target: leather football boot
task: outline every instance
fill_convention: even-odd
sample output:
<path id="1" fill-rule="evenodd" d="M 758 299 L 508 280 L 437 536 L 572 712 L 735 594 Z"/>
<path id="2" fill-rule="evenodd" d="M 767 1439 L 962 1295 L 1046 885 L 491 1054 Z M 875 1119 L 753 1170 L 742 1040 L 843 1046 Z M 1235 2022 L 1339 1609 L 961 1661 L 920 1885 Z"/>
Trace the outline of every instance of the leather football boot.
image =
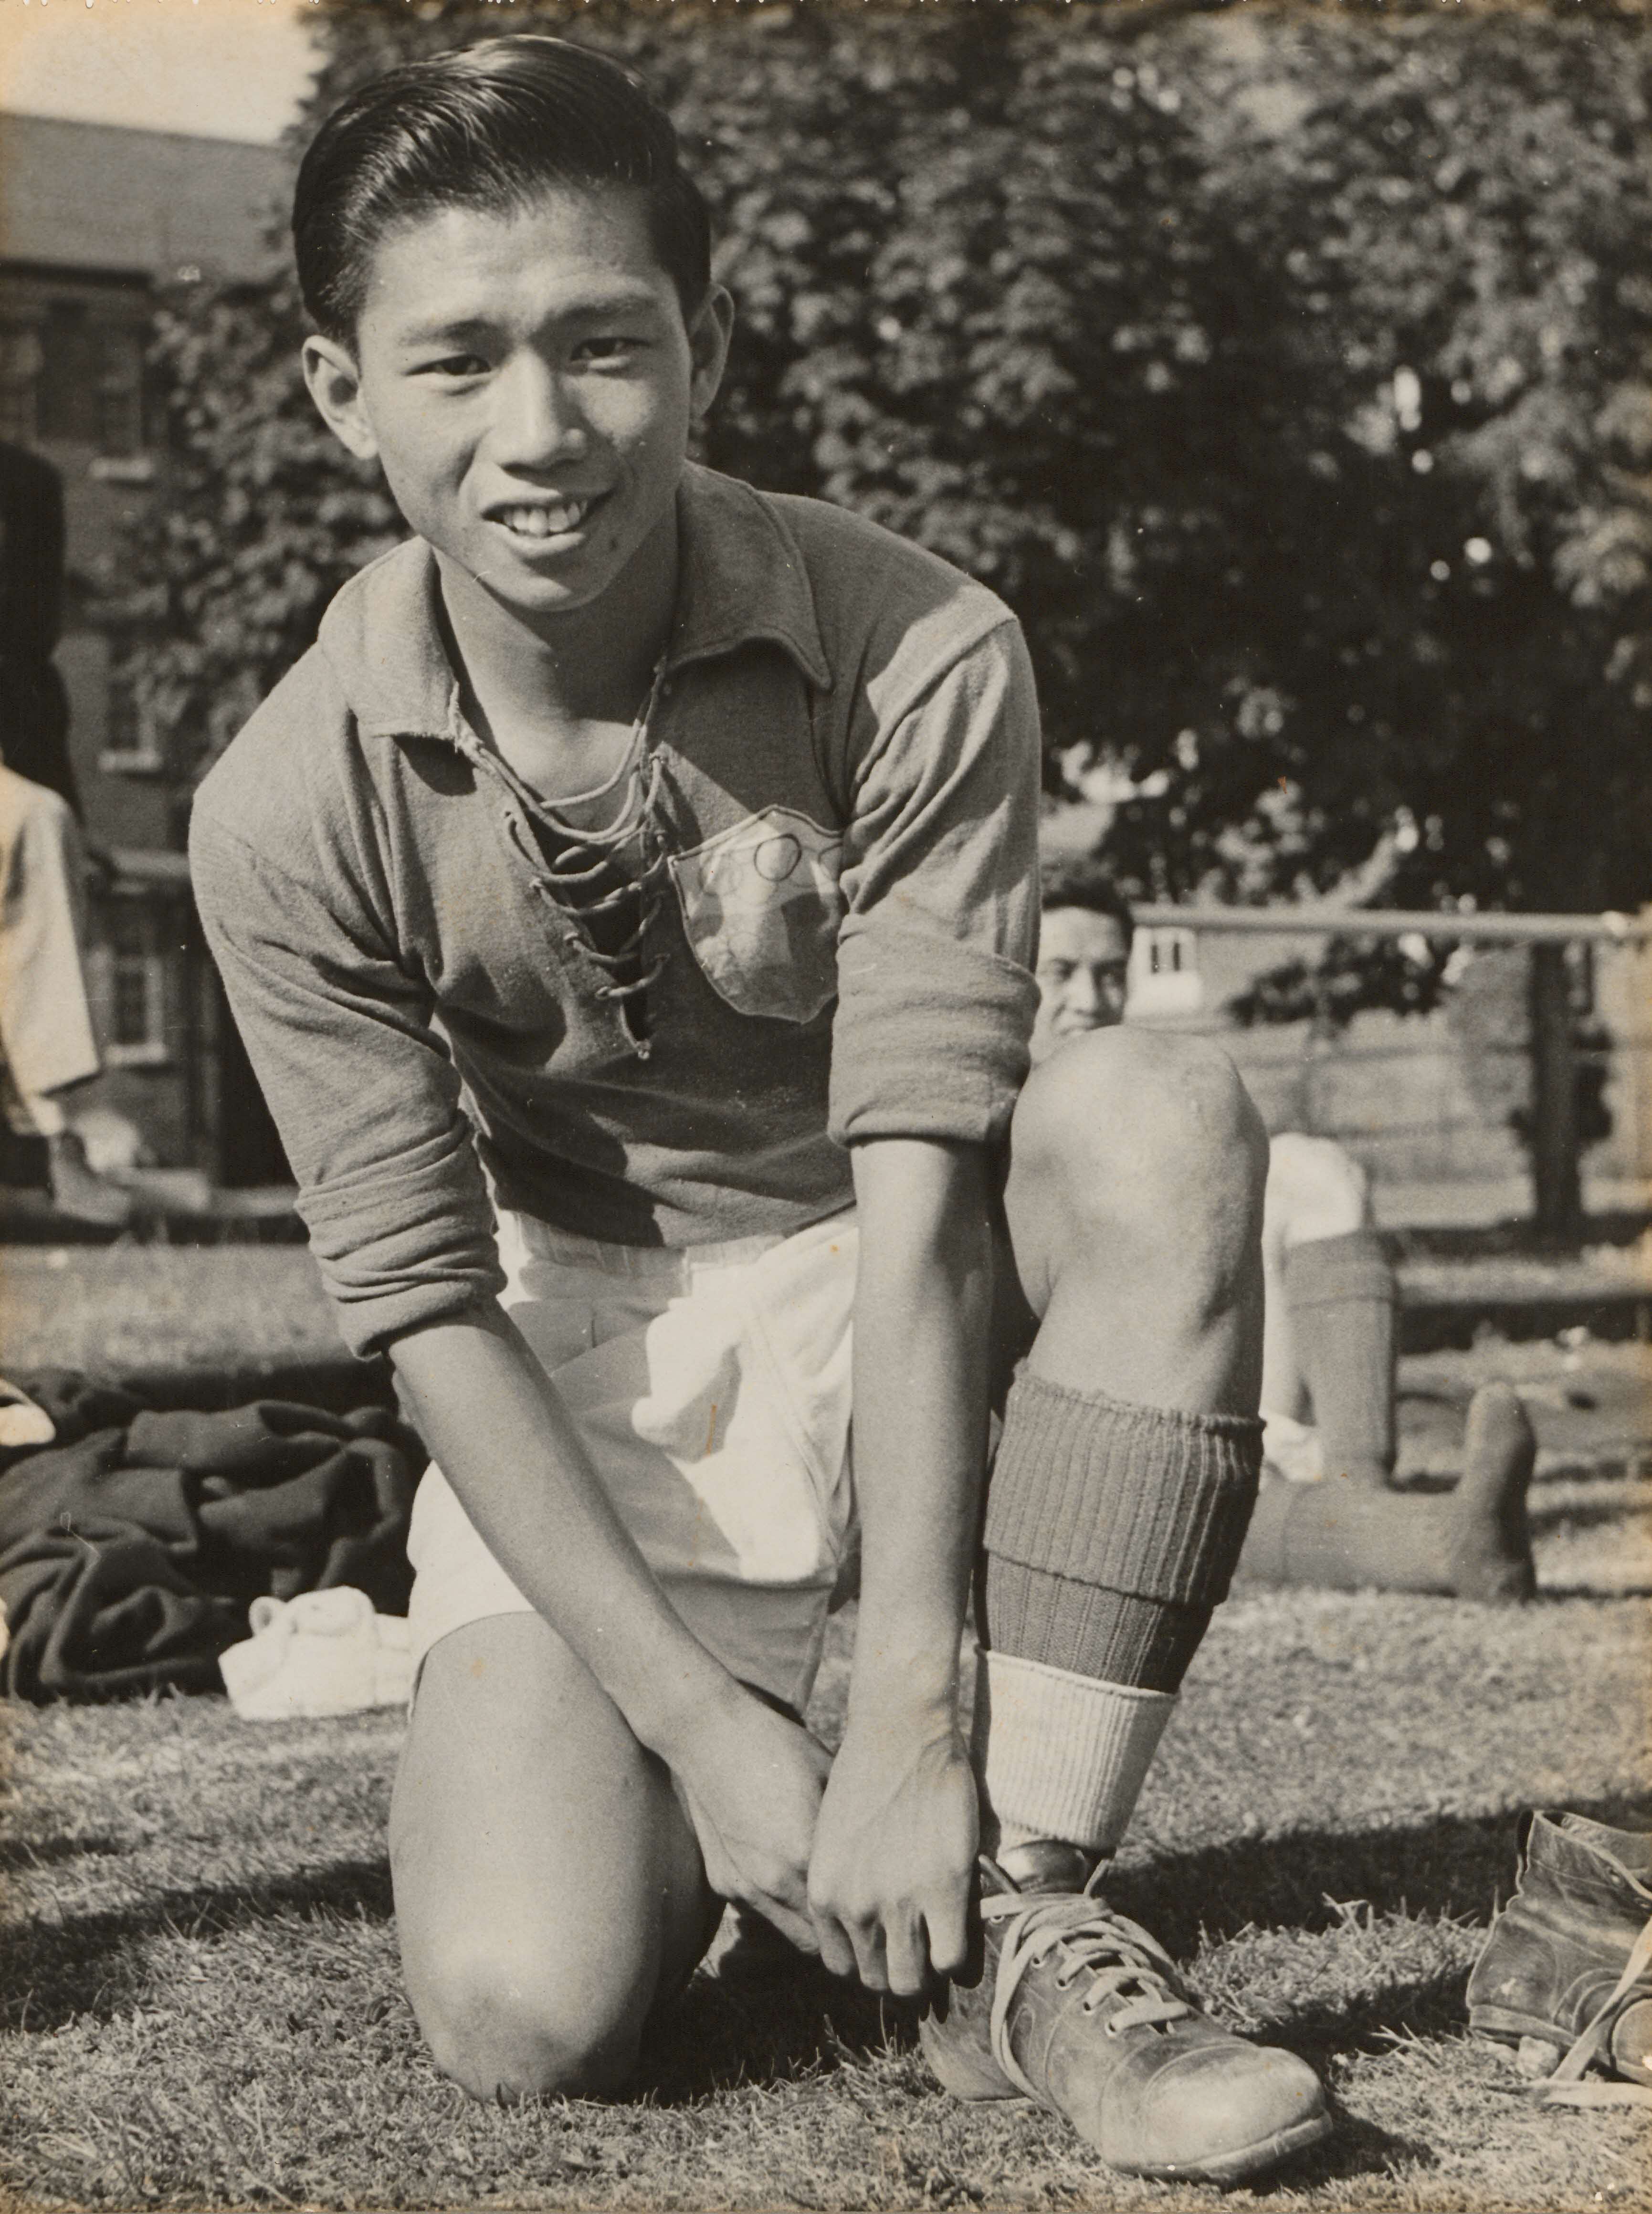
<path id="1" fill-rule="evenodd" d="M 1532 2040 L 1567 2052 L 1565 2075 L 1575 2077 L 1593 2064 L 1641 2086 L 1652 2086 L 1652 1972 L 1646 1958 L 1652 1921 L 1652 1836 L 1612 1829 L 1576 1814 L 1536 1813 L 1526 1819 L 1514 1894 L 1496 1917 L 1466 1987 L 1470 2023 L 1476 2034 L 1510 2044 Z"/>
<path id="2" fill-rule="evenodd" d="M 920 2023 L 921 2046 L 944 2088 L 965 2099 L 1028 2097 L 1064 2117 L 1112 2168 L 1129 2174 L 1235 2184 L 1324 2139 L 1332 2126 L 1319 2081 L 1294 2055 L 1251 2044 L 1204 2016 L 1167 1955 L 1146 1930 L 1110 1909 L 1097 1893 L 1102 1867 L 1091 1873 L 1089 1854 L 1055 1841 L 1039 1841 L 1004 1854 L 1008 1868 L 982 1856 L 982 1974 L 974 1985 L 952 1985 Z"/>

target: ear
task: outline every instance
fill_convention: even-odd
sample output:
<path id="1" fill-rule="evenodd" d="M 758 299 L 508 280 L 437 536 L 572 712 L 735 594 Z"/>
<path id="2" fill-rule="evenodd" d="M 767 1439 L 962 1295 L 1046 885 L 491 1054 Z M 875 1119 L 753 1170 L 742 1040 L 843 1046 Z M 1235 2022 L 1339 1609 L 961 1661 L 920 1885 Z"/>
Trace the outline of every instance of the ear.
<path id="1" fill-rule="evenodd" d="M 710 409 L 720 384 L 727 359 L 735 317 L 734 300 L 725 288 L 713 284 L 688 327 L 693 367 L 690 399 L 693 420 L 698 424 Z"/>
<path id="2" fill-rule="evenodd" d="M 362 403 L 360 369 L 352 353 L 342 344 L 318 334 L 307 338 L 303 347 L 303 369 L 310 395 L 327 425 L 354 456 L 364 460 L 376 458 L 378 450 L 376 439 Z"/>

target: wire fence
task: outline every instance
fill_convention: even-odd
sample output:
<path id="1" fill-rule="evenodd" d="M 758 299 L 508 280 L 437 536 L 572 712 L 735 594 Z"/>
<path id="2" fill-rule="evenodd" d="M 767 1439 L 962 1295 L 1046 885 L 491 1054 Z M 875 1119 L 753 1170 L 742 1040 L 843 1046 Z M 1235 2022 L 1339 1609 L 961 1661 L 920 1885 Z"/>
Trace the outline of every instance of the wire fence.
<path id="1" fill-rule="evenodd" d="M 1642 1210 L 1652 1204 L 1652 914 L 1524 915 L 1310 908 L 1241 908 L 1146 904 L 1136 908 L 1131 1018 L 1218 1034 L 1241 1068 L 1270 1126 L 1337 1138 L 1368 1169 L 1380 1217 L 1397 1221 L 1486 1220 L 1531 1214 L 1557 1228 L 1591 1214 Z M 1441 1005 L 1424 1015 L 1367 1010 L 1342 1026 L 1312 1019 L 1237 1027 L 1227 1010 L 1261 973 L 1331 939 L 1418 940 L 1461 948 Z"/>

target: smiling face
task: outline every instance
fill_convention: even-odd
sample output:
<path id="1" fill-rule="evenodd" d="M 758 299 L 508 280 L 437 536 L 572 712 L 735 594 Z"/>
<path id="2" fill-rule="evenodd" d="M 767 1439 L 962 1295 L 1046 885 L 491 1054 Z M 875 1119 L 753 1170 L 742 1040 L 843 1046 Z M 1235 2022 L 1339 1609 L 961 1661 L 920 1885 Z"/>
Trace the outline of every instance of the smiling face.
<path id="1" fill-rule="evenodd" d="M 1125 933 L 1117 918 L 1076 907 L 1046 908 L 1042 918 L 1037 980 L 1040 994 L 1032 1039 L 1033 1060 L 1039 1061 L 1071 1037 L 1121 1023 L 1126 1005 L 1129 950 Z"/>
<path id="2" fill-rule="evenodd" d="M 306 376 L 321 413 L 354 454 L 378 458 L 406 521 L 436 549 L 448 588 L 470 583 L 547 639 L 561 617 L 594 607 L 639 571 L 670 566 L 675 544 L 674 499 L 692 426 L 712 404 L 726 353 L 732 305 L 717 287 L 687 321 L 673 281 L 656 257 L 642 195 L 633 188 L 548 188 L 522 209 L 497 212 L 451 205 L 402 224 L 378 242 L 353 349 L 319 336 L 306 344 Z"/>

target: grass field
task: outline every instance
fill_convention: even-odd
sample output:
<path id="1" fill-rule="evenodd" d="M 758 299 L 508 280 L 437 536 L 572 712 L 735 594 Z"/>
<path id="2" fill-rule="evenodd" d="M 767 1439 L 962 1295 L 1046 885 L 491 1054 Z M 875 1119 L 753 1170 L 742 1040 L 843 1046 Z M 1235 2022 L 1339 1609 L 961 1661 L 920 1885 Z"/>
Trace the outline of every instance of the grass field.
<path id="1" fill-rule="evenodd" d="M 276 1361 L 340 1356 L 345 1349 L 308 1249 L 299 1245 L 182 1247 L 122 1242 L 108 1247 L 0 1246 L 0 1360 L 9 1371 L 46 1365 L 78 1368 L 244 1363 L 257 1355 Z"/>
<path id="2" fill-rule="evenodd" d="M 634 2095 L 614 2103 L 549 2101 L 511 2111 L 470 2104 L 432 2073 L 399 1991 L 382 1829 L 401 1726 L 394 1715 L 281 1727 L 240 1723 L 222 1701 L 199 1698 L 100 1709 L 8 1709 L 0 2186 L 15 2206 L 1076 2207 L 1216 2205 L 1219 2197 L 1115 2178 L 1054 2119 L 1026 2107 L 967 2107 L 938 2092 L 914 2047 L 910 2019 L 794 1964 L 776 1975 L 713 1962 L 661 2024 Z M 1504 2054 L 1466 2039 L 1461 1989 L 1496 1898 L 1512 1877 L 1515 1815 L 1535 1803 L 1652 1827 L 1646 1593 L 1652 1589 L 1645 1374 L 1632 1349 L 1486 1346 L 1407 1363 L 1405 1471 L 1424 1485 L 1449 1471 L 1465 1391 L 1492 1373 L 1520 1381 L 1545 1442 L 1533 1500 L 1543 1598 L 1510 1613 L 1423 1599 L 1303 1593 L 1242 1599 L 1223 1609 L 1196 1664 L 1118 1872 L 1119 1902 L 1153 1926 L 1228 2020 L 1303 2052 L 1327 2073 L 1341 2124 L 1331 2144 L 1265 2189 L 1227 2197 L 1262 2209 L 1590 2209 L 1652 2197 L 1652 2147 L 1637 2116 L 1534 2109 Z M 250 1317 L 275 1356 L 304 1350 L 316 1317 L 293 1251 L 125 1256 L 147 1270 L 148 1335 L 131 1281 L 119 1288 L 124 1361 L 177 1358 L 173 1324 L 189 1330 L 193 1358 L 247 1354 Z M 40 1270 L 21 1336 L 5 1328 L 5 1361 L 94 1358 L 105 1280 L 71 1265 Z M 829 1734 L 841 1709 L 846 1660 L 841 1637 L 823 1673 L 816 1721 Z"/>

